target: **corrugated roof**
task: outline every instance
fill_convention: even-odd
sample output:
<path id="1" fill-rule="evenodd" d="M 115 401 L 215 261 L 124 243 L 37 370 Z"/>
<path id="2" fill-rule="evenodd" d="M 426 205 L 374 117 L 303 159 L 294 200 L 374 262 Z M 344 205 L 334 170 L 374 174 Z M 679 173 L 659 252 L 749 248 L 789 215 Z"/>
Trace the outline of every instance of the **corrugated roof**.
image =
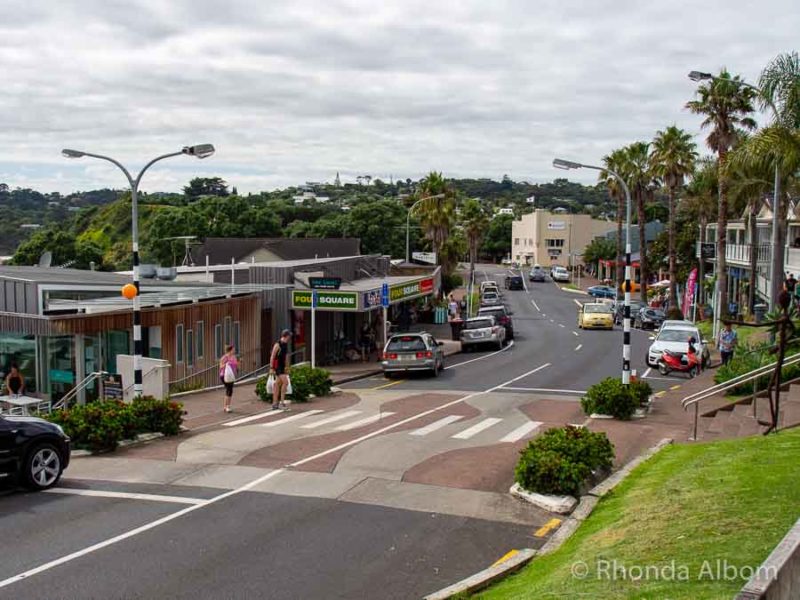
<path id="1" fill-rule="evenodd" d="M 356 238 L 206 238 L 202 244 L 191 252 L 197 266 L 205 263 L 207 255 L 211 264 L 228 264 L 233 260 L 238 262 L 260 249 L 266 250 L 287 261 L 313 259 L 317 257 L 346 257 L 360 254 L 360 240 Z"/>
<path id="2" fill-rule="evenodd" d="M 92 285 L 123 285 L 131 281 L 131 276 L 112 272 L 96 271 L 53 267 L 19 266 L 0 265 L 0 278 L 21 281 L 26 281 L 36 283 L 77 285 L 83 284 Z M 151 279 L 143 279 L 141 283 L 142 287 L 157 286 L 168 286 L 185 287 L 188 283 L 165 280 Z"/>

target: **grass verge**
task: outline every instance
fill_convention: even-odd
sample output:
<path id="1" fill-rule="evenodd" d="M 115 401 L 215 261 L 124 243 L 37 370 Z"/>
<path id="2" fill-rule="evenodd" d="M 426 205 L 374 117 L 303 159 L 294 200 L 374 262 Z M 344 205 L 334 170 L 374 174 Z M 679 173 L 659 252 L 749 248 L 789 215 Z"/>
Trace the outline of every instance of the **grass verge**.
<path id="1" fill-rule="evenodd" d="M 702 444 L 669 446 L 638 468 L 621 485 L 599 502 L 594 512 L 558 551 L 534 560 L 526 569 L 481 594 L 480 598 L 520 598 L 543 599 L 588 598 L 596 599 L 661 598 L 696 600 L 733 597 L 749 578 L 750 569 L 756 569 L 800 516 L 800 460 L 800 428 L 774 435 Z"/>

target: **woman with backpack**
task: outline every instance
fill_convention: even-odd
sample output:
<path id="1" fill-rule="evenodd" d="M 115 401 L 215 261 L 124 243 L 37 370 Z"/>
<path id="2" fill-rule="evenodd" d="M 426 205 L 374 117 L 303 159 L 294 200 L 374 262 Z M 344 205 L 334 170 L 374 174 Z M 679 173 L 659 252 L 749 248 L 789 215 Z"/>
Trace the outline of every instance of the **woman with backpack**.
<path id="1" fill-rule="evenodd" d="M 224 386 L 224 391 L 223 410 L 227 413 L 231 412 L 231 404 L 234 385 L 238 371 L 238 361 L 235 354 L 235 349 L 233 345 L 227 345 L 225 353 L 220 360 L 219 371 L 220 380 Z"/>

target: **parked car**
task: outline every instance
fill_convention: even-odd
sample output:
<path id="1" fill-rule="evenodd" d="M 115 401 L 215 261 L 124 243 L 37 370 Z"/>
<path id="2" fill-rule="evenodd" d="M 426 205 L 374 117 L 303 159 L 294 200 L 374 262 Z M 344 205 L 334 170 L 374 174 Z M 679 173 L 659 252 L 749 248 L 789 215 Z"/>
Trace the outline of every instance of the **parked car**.
<path id="1" fill-rule="evenodd" d="M 431 334 L 423 332 L 393 335 L 385 345 L 382 357 L 382 367 L 384 374 L 388 379 L 393 373 L 416 371 L 428 371 L 436 377 L 444 367 L 444 359 L 443 342 L 435 340 Z"/>
<path id="2" fill-rule="evenodd" d="M 702 339 L 698 329 L 692 324 L 688 322 L 679 322 L 674 325 L 663 325 L 656 335 L 649 337 L 653 342 L 650 347 L 646 359 L 648 366 L 657 367 L 660 358 L 665 350 L 681 354 L 688 353 L 688 341 L 691 336 L 696 339 L 695 348 L 700 360 L 701 369 L 705 369 L 710 362 L 710 353 L 707 340 Z"/>
<path id="3" fill-rule="evenodd" d="M 524 284 L 522 276 L 509 275 L 505 279 L 505 288 L 509 290 L 524 290 Z"/>
<path id="4" fill-rule="evenodd" d="M 501 264 L 507 266 L 512 264 L 512 259 L 507 257 L 502 259 Z"/>
<path id="5" fill-rule="evenodd" d="M 536 266 L 531 271 L 529 276 L 529 280 L 533 282 L 542 282 L 546 281 L 546 275 L 544 270 L 540 267 Z"/>
<path id="6" fill-rule="evenodd" d="M 645 304 L 639 300 L 632 300 L 630 302 L 630 315 L 632 322 L 638 313 L 642 308 L 646 308 L 646 304 Z M 619 300 L 615 306 L 615 324 L 622 324 L 624 316 L 624 300 Z"/>
<path id="7" fill-rule="evenodd" d="M 0 420 L 0 479 L 7 477 L 15 477 L 20 483 L 33 490 L 42 490 L 54 486 L 59 480 L 64 470 L 68 467 L 70 459 L 70 440 L 60 426 L 36 417 L 1 415 Z"/>
<path id="8" fill-rule="evenodd" d="M 610 286 L 604 285 L 590 286 L 587 291 L 590 296 L 597 298 L 605 298 L 616 299 L 616 289 Z"/>
<path id="9" fill-rule="evenodd" d="M 480 302 L 481 306 L 492 306 L 501 305 L 502 303 L 499 293 L 499 291 L 495 291 L 490 289 L 482 294 Z"/>
<path id="10" fill-rule="evenodd" d="M 566 268 L 558 266 L 553 269 L 552 276 L 553 280 L 557 282 L 570 282 L 570 277 L 569 273 Z"/>
<path id="11" fill-rule="evenodd" d="M 651 329 L 656 330 L 660 328 L 666 317 L 665 313 L 661 309 L 647 307 L 640 309 L 633 321 L 633 327 L 641 329 Z"/>
<path id="12" fill-rule="evenodd" d="M 477 315 L 478 316 L 490 315 L 495 317 L 500 325 L 501 325 L 505 328 L 506 340 L 510 340 L 514 339 L 514 335 L 513 322 L 511 318 L 512 312 L 502 305 L 498 306 L 485 306 L 480 308 Z"/>
<path id="13" fill-rule="evenodd" d="M 578 314 L 577 323 L 579 328 L 586 329 L 607 329 L 612 330 L 614 326 L 613 317 L 613 312 L 607 303 L 599 302 L 590 302 L 582 305 L 578 310 Z"/>
<path id="14" fill-rule="evenodd" d="M 501 350 L 505 342 L 505 328 L 500 325 L 494 316 L 479 316 L 467 320 L 461 333 L 460 338 L 462 351 L 468 351 L 481 345 L 488 344 L 495 344 Z"/>
<path id="15" fill-rule="evenodd" d="M 491 287 L 498 288 L 498 286 L 496 282 L 492 280 L 488 280 L 480 283 L 480 288 L 479 288 L 481 295 L 487 288 Z"/>

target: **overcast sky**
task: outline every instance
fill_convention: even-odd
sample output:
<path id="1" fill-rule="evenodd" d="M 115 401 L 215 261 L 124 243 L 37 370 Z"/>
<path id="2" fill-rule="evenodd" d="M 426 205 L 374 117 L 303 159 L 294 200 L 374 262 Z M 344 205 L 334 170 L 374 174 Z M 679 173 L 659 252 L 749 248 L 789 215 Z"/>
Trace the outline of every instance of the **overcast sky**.
<path id="1" fill-rule="evenodd" d="M 62 159 L 59 149 L 69 147 L 114 156 L 133 169 L 160 154 L 202 141 L 216 144 L 218 154 L 203 161 L 181 156 L 152 167 L 141 184 L 145 191 L 178 191 L 191 177 L 220 175 L 246 193 L 312 181 L 332 181 L 338 170 L 344 182 L 366 173 L 375 178 L 418 178 L 434 168 L 447 176 L 546 181 L 564 174 L 550 167 L 554 155 L 594 163 L 614 148 L 640 139 L 649 140 L 657 130 L 674 123 L 698 134 L 699 120 L 682 109 L 696 86 L 685 75 L 692 69 L 717 71 L 723 65 L 754 83 L 764 65 L 778 53 L 796 50 L 800 13 L 797 0 L 672 0 L 446 1 L 386 0 L 381 2 L 190 0 L 3 0 L 0 4 L 0 62 L 3 78 L 0 99 L 0 183 L 62 193 L 104 187 L 123 188 L 122 174 L 100 161 Z M 572 173 L 569 178 L 594 182 L 595 172 Z"/>

